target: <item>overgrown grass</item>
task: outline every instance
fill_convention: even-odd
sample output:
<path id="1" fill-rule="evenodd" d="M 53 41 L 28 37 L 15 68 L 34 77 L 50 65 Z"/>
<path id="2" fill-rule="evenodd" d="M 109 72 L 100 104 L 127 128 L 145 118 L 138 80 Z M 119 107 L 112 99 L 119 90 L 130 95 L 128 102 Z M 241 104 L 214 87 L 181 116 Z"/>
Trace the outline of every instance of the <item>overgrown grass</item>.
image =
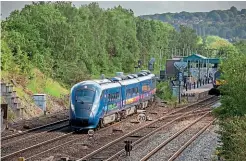
<path id="1" fill-rule="evenodd" d="M 48 94 L 55 97 L 59 98 L 61 95 L 68 94 L 69 92 L 68 90 L 63 87 L 57 82 L 53 80 L 50 78 L 45 77 L 39 70 L 35 69 L 34 68 L 32 78 L 28 83 L 27 88 L 33 92 L 34 93 L 43 93 Z"/>

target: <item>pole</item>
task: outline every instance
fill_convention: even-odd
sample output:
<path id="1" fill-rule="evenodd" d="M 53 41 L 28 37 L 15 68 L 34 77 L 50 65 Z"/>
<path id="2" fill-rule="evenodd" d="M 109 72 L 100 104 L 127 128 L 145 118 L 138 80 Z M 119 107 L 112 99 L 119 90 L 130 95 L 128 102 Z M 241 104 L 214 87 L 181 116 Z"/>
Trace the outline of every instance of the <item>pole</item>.
<path id="1" fill-rule="evenodd" d="M 181 72 L 178 73 L 179 87 L 179 95 L 178 100 L 179 98 L 179 105 L 181 102 L 181 83 L 180 79 L 181 73 L 180 75 Z"/>
<path id="2" fill-rule="evenodd" d="M 180 99 L 181 93 L 181 88 L 180 90 L 181 85 L 181 81 L 179 79 L 179 105 L 181 102 L 181 97 Z"/>
<path id="3" fill-rule="evenodd" d="M 160 49 L 160 54 L 159 67 L 161 71 L 161 47 Z"/>

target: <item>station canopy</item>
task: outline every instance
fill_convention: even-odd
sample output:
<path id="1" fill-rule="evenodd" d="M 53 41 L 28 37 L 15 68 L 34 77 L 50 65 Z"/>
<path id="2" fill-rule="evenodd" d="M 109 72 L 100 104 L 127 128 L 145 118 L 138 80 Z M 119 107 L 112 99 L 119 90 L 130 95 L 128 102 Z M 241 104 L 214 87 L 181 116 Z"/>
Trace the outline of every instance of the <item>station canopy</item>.
<path id="1" fill-rule="evenodd" d="M 183 62 L 189 62 L 187 61 L 192 62 L 198 62 L 198 61 L 202 63 L 218 64 L 220 63 L 220 60 L 217 58 L 208 58 L 204 56 L 197 54 L 192 54 L 192 55 L 185 57 L 183 57 Z"/>

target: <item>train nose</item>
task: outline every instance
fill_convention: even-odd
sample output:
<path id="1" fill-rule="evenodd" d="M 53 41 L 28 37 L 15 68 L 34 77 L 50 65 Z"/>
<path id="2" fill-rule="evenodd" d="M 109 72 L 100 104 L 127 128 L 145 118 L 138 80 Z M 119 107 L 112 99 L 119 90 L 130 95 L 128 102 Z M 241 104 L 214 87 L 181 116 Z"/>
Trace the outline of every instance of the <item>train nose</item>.
<path id="1" fill-rule="evenodd" d="M 76 115 L 77 118 L 90 119 L 92 117 L 93 117 L 92 111 L 87 109 L 78 109 L 75 111 Z"/>

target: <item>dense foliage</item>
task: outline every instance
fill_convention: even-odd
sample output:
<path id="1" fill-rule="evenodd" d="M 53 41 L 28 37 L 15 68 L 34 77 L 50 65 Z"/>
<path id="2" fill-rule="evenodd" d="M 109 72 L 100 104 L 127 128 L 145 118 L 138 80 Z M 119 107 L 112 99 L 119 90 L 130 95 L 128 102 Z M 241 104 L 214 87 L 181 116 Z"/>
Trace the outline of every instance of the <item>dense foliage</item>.
<path id="1" fill-rule="evenodd" d="M 246 144 L 246 110 L 245 105 L 246 99 L 245 95 L 246 87 L 245 83 L 246 81 L 246 70 L 245 72 L 246 64 L 246 57 L 245 52 L 243 53 L 246 49 L 244 42 L 240 42 L 233 45 L 231 52 L 228 55 L 227 59 L 222 62 L 221 69 L 224 74 L 221 76 L 226 80 L 226 84 L 220 87 L 221 91 L 222 91 L 223 95 L 221 99 L 222 106 L 218 108 L 213 112 L 218 116 L 219 120 L 220 128 L 219 132 L 221 140 L 223 144 L 219 149 L 221 153 L 222 157 L 229 161 L 240 160 L 245 160 Z"/>
<path id="2" fill-rule="evenodd" d="M 224 74 L 223 73 L 223 77 L 226 81 L 226 84 L 221 87 L 222 92 L 226 95 L 223 95 L 222 100 L 223 106 L 219 109 L 221 110 L 220 112 L 221 116 L 225 117 L 234 116 L 242 116 L 246 115 L 246 110 L 245 105 L 246 99 L 245 95 L 246 87 L 245 81 L 246 83 L 246 73 L 245 69 L 246 65 L 246 55 L 244 54 L 239 54 L 237 50 L 231 52 L 228 56 L 227 60 L 223 61 L 221 68 Z"/>
<path id="3" fill-rule="evenodd" d="M 228 10 L 215 10 L 208 12 L 199 12 L 191 13 L 187 12 L 173 13 L 167 13 L 151 15 L 147 15 L 139 16 L 145 19 L 151 19 L 160 20 L 164 22 L 167 22 L 173 25 L 177 30 L 179 29 L 179 25 L 183 25 L 188 26 L 194 29 L 198 35 L 202 36 L 215 35 L 231 40 L 231 41 L 239 39 L 246 39 L 246 9 L 242 9 L 241 11 L 238 11 L 236 7 L 232 7 Z"/>
<path id="4" fill-rule="evenodd" d="M 156 91 L 157 96 L 163 100 L 171 101 L 175 99 L 176 98 L 172 96 L 172 90 L 170 84 L 170 82 L 161 82 L 157 84 L 157 93 Z"/>
<path id="5" fill-rule="evenodd" d="M 221 137 L 221 140 L 223 144 L 223 146 L 218 148 L 220 151 L 219 155 L 226 159 L 228 161 L 239 161 L 245 160 L 246 156 L 246 152 L 245 154 L 246 148 L 246 118 L 245 116 L 243 117 L 235 117 L 227 119 L 225 119 L 222 121 L 220 121 L 220 129 L 219 133 Z"/>
<path id="6" fill-rule="evenodd" d="M 35 67 L 41 70 L 46 75 L 66 84 L 71 85 L 92 76 L 99 76 L 101 74 L 115 73 L 116 71 L 133 72 L 139 58 L 143 60 L 144 64 L 143 68 L 146 68 L 151 57 L 156 57 L 156 62 L 160 63 L 158 57 L 161 50 L 170 47 L 189 47 L 193 48 L 197 46 L 199 40 L 194 30 L 181 26 L 181 31 L 179 34 L 171 25 L 158 21 L 150 20 L 145 20 L 135 17 L 132 11 L 124 9 L 120 6 L 110 9 L 105 10 L 101 9 L 97 3 L 93 3 L 76 8 L 71 5 L 71 2 L 35 2 L 31 5 L 27 5 L 20 11 L 14 11 L 6 20 L 1 22 L 2 32 L 1 39 L 2 65 L 0 69 L 30 75 L 31 68 Z M 164 53 L 167 58 L 169 53 Z M 165 59 L 161 61 L 164 63 Z"/>

